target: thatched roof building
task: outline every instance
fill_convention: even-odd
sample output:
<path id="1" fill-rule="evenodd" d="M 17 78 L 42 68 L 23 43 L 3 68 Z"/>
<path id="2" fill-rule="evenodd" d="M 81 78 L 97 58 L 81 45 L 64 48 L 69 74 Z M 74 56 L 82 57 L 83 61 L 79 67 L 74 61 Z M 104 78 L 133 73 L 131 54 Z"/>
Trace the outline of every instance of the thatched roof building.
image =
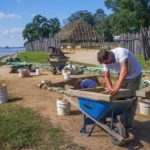
<path id="1" fill-rule="evenodd" d="M 83 43 L 88 42 L 98 42 L 102 41 L 101 37 L 100 36 L 95 30 L 94 28 L 89 25 L 89 24 L 82 20 L 79 20 L 68 24 L 61 29 L 56 35 L 57 38 L 61 39 L 61 42 L 66 43 L 64 42 L 69 43 L 80 43 L 85 42 Z"/>

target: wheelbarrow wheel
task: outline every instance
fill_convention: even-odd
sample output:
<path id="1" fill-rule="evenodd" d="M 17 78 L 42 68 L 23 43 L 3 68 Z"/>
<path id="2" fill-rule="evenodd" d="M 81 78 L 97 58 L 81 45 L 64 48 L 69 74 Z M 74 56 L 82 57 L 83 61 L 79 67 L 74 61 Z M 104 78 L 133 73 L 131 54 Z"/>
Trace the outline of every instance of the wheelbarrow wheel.
<path id="1" fill-rule="evenodd" d="M 117 133 L 124 138 L 128 137 L 127 136 L 125 128 L 122 123 L 118 122 L 117 123 L 113 123 L 113 130 Z M 124 143 L 121 142 L 116 139 L 115 137 L 111 136 L 112 143 L 119 146 L 123 145 Z"/>

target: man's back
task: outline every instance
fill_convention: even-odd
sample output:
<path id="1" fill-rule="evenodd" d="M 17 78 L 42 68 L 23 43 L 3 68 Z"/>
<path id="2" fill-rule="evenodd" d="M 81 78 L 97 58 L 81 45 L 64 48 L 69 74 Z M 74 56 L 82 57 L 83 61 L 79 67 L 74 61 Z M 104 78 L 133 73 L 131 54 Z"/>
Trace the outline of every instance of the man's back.
<path id="1" fill-rule="evenodd" d="M 126 79 L 132 79 L 138 76 L 141 72 L 141 67 L 139 63 L 136 59 L 134 55 L 127 49 L 119 47 L 114 49 L 113 49 L 110 51 L 114 54 L 115 60 L 115 62 L 106 65 L 105 63 L 103 66 L 105 71 L 106 70 L 111 69 L 116 72 L 119 73 L 120 73 L 121 69 L 121 64 L 126 58 L 128 61 L 128 73 Z"/>

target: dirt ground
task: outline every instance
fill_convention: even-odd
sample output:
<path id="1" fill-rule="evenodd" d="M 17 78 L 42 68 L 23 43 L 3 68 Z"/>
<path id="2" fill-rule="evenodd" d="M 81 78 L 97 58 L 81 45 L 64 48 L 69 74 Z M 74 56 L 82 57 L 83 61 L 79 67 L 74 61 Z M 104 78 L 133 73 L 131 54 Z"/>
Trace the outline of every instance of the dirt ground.
<path id="1" fill-rule="evenodd" d="M 81 62 L 90 64 L 94 64 L 99 66 L 100 65 L 97 60 L 97 56 L 98 50 L 93 50 L 91 53 L 91 50 L 80 50 L 82 51 L 70 52 L 69 52 L 65 54 L 66 56 L 71 58 L 72 61 Z"/>
<path id="2" fill-rule="evenodd" d="M 131 149 L 129 150 L 134 149 L 149 150 L 150 148 L 150 117 L 144 116 L 139 113 L 139 109 L 137 109 L 137 113 L 134 121 L 135 131 L 134 129 L 132 133 L 133 133 L 135 137 L 134 141 L 128 144 L 123 147 L 119 147 L 112 144 L 108 134 L 99 128 L 94 129 L 94 134 L 90 137 L 86 137 L 80 134 L 80 130 L 82 126 L 82 115 L 81 113 L 76 107 L 72 106 L 71 109 L 71 115 L 67 116 L 58 116 L 56 110 L 56 101 L 59 96 L 60 96 L 58 93 L 42 89 L 40 89 L 35 85 L 45 79 L 51 79 L 52 81 L 53 82 L 58 81 L 62 81 L 64 76 L 58 75 L 53 76 L 50 72 L 46 71 L 42 73 L 44 74 L 40 76 L 34 76 L 26 78 L 20 78 L 19 79 L 18 74 L 10 74 L 9 72 L 10 68 L 7 66 L 3 66 L 1 67 L 0 68 L 0 80 L 4 80 L 7 82 L 9 95 L 12 97 L 9 101 L 11 103 L 15 103 L 21 105 L 25 107 L 30 107 L 39 112 L 44 116 L 48 118 L 56 127 L 61 127 L 69 134 L 73 137 L 74 141 L 75 142 L 79 144 L 84 146 L 87 150 L 106 150 L 110 149 L 113 150 L 117 150 L 124 149 L 122 150 Z"/>

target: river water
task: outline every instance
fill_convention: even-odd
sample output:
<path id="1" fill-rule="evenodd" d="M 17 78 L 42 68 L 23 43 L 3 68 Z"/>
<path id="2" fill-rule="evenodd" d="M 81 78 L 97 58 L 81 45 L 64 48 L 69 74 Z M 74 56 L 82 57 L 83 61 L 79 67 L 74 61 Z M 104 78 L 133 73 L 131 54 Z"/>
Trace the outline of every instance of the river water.
<path id="1" fill-rule="evenodd" d="M 3 56 L 4 56 L 12 54 L 23 51 L 26 49 L 23 47 L 16 47 L 10 48 L 12 47 L 8 48 L 0 48 L 0 57 Z"/>

